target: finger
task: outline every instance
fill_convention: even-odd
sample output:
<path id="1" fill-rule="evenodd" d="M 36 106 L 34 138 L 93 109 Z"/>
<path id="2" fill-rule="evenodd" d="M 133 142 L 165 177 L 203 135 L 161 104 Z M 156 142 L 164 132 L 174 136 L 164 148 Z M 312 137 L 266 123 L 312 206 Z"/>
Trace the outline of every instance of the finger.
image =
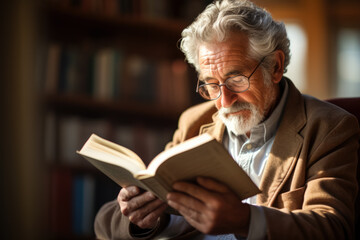
<path id="1" fill-rule="evenodd" d="M 196 213 L 201 212 L 204 208 L 204 203 L 200 201 L 197 199 L 185 194 L 173 192 L 167 195 L 168 203 L 169 205 L 178 211 L 179 211 L 179 213 L 183 215 L 187 215 L 193 217 Z"/>
<path id="2" fill-rule="evenodd" d="M 163 203 L 162 204 L 148 214 L 144 217 L 140 218 L 139 221 L 137 221 L 136 225 L 143 229 L 146 228 L 153 228 L 157 225 L 159 217 L 163 214 L 167 207 L 167 204 Z"/>
<path id="3" fill-rule="evenodd" d="M 129 220 L 137 224 L 142 221 L 144 220 L 147 215 L 153 215 L 151 214 L 164 204 L 166 208 L 166 204 L 162 201 L 158 199 L 156 199 L 144 205 L 140 208 L 136 209 L 136 210 L 131 212 L 128 214 Z"/>
<path id="4" fill-rule="evenodd" d="M 156 196 L 150 192 L 145 192 L 132 198 L 128 201 L 127 200 L 126 208 L 121 210 L 124 210 L 125 212 L 124 214 L 128 212 L 132 212 L 144 206 L 150 202 L 156 199 Z"/>
<path id="5" fill-rule="evenodd" d="M 139 195 L 141 192 L 140 188 L 139 188 L 136 186 L 127 186 L 129 187 L 122 188 L 119 193 L 118 198 L 121 201 L 127 201 L 134 197 L 135 196 Z"/>
<path id="6" fill-rule="evenodd" d="M 203 187 L 211 191 L 217 192 L 220 193 L 226 193 L 230 191 L 230 190 L 227 186 L 222 183 L 215 180 L 211 178 L 203 177 L 199 177 L 196 179 L 198 184 Z"/>
<path id="7" fill-rule="evenodd" d="M 199 230 L 203 229 L 202 228 L 203 223 L 205 222 L 207 217 L 203 214 L 203 210 L 200 210 L 204 207 L 198 208 L 193 209 L 187 206 L 181 204 L 177 202 L 170 200 L 169 200 L 168 204 L 179 212 L 185 219 L 190 225 Z"/>
<path id="8" fill-rule="evenodd" d="M 169 206 L 170 206 L 175 209 L 186 219 L 191 219 L 194 221 L 195 221 L 199 222 L 200 220 L 201 213 L 196 209 L 193 209 L 184 205 L 181 204 L 181 203 L 170 200 L 168 202 Z"/>
<path id="9" fill-rule="evenodd" d="M 226 186 L 213 180 L 209 178 L 202 179 L 198 179 L 201 183 L 212 189 L 218 189 L 224 192 L 215 192 L 204 187 L 199 184 L 199 185 L 192 184 L 187 182 L 178 182 L 173 185 L 174 189 L 180 192 L 183 192 L 202 203 L 201 205 L 197 204 L 193 209 L 202 209 L 203 212 L 207 209 L 211 209 L 213 211 L 220 208 L 223 203 L 224 203 L 226 196 L 229 196 L 229 194 L 223 194 L 225 193 L 229 193 L 233 194 Z M 183 202 L 182 205 L 189 206 L 190 202 Z M 173 200 L 177 202 L 180 200 Z"/>
<path id="10" fill-rule="evenodd" d="M 202 231 L 202 225 L 201 221 L 198 220 L 200 219 L 194 218 L 193 218 L 186 216 L 183 215 L 185 219 L 191 226 L 200 231 Z"/>
<path id="11" fill-rule="evenodd" d="M 210 192 L 202 187 L 196 185 L 191 183 L 185 182 L 177 182 L 173 184 L 174 191 L 175 190 L 181 192 L 183 192 L 191 196 L 192 197 L 197 199 L 203 202 L 205 202 L 212 196 Z"/>

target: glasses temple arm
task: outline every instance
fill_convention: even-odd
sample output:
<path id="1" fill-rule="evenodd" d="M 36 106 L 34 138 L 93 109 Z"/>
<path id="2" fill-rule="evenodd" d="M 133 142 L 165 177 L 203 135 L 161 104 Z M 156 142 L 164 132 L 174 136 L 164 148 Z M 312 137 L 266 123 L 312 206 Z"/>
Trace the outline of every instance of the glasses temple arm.
<path id="1" fill-rule="evenodd" d="M 199 77 L 197 81 L 196 92 L 199 92 L 199 81 L 200 83 Z"/>
<path id="2" fill-rule="evenodd" d="M 248 78 L 249 78 L 255 73 L 258 68 L 262 63 L 264 60 L 266 56 L 264 57 L 263 57 L 259 63 L 257 65 L 254 70 Z"/>

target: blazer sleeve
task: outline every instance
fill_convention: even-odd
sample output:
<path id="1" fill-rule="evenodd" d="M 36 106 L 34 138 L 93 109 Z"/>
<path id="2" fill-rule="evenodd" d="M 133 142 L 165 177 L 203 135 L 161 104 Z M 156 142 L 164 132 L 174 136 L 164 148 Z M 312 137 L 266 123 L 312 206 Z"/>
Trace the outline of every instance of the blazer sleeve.
<path id="1" fill-rule="evenodd" d="M 143 235 L 132 235 L 131 232 L 132 224 L 126 216 L 122 215 L 119 205 L 116 199 L 112 201 L 107 203 L 99 210 L 96 216 L 94 225 L 94 229 L 97 239 L 106 240 L 114 240 L 147 239 L 154 239 L 154 236 L 158 235 L 166 226 L 168 222 L 168 216 L 161 217 L 159 223 L 155 229 L 148 233 Z"/>

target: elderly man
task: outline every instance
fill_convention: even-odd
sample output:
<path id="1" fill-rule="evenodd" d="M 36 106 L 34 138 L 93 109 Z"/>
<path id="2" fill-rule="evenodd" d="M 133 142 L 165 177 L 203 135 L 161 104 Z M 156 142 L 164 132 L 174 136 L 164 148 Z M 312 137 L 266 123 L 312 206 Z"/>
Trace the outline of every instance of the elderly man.
<path id="1" fill-rule="evenodd" d="M 341 109 L 300 93 L 289 79 L 282 77 L 289 62 L 289 42 L 284 25 L 273 20 L 268 12 L 247 1 L 224 0 L 210 4 L 182 34 L 181 48 L 190 64 L 194 65 L 199 74 L 197 90 L 202 97 L 209 101 L 191 108 L 182 114 L 172 142 L 168 144 L 168 148 L 194 136 L 207 132 L 223 143 L 235 160 L 249 175 L 262 192 L 256 196 L 242 201 L 222 183 L 199 176 L 196 183 L 178 182 L 173 185 L 175 191 L 167 195 L 167 203 L 162 202 L 149 192 L 145 192 L 133 186 L 121 189 L 117 201 L 109 202 L 99 211 L 95 223 L 96 235 L 101 239 L 234 239 L 242 238 L 253 239 L 353 239 L 354 217 L 354 203 L 357 191 L 356 172 L 359 127 L 355 118 Z M 168 205 L 179 211 L 181 216 L 166 214 L 165 210 Z"/>

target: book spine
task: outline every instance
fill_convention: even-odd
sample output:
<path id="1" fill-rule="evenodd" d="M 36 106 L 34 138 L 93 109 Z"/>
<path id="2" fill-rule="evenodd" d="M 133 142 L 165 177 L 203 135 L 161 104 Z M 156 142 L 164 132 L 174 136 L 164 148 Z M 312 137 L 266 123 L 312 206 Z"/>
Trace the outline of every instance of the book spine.
<path id="1" fill-rule="evenodd" d="M 72 216 L 73 221 L 72 228 L 74 234 L 80 235 L 83 233 L 82 229 L 82 225 L 83 207 L 84 197 L 83 192 L 84 186 L 84 182 L 81 176 L 78 175 L 74 177 L 74 178 L 72 194 L 73 201 L 72 202 L 72 210 L 73 218 Z"/>
<path id="2" fill-rule="evenodd" d="M 82 209 L 83 207 L 81 219 L 82 233 L 84 235 L 91 235 L 93 232 L 93 226 L 95 215 L 95 186 L 96 186 L 94 177 L 87 174 L 83 176 L 83 200 Z"/>
<path id="3" fill-rule="evenodd" d="M 61 52 L 62 51 L 60 45 L 54 43 L 49 45 L 47 54 L 45 80 L 45 92 L 48 93 L 55 93 L 58 89 L 59 74 L 59 70 L 60 62 L 59 64 Z"/>
<path id="4" fill-rule="evenodd" d="M 49 213 L 50 217 L 49 221 L 50 232 L 55 235 L 69 235 L 72 231 L 72 215 L 71 217 L 72 209 L 72 191 L 71 193 L 73 179 L 72 178 L 71 172 L 65 169 L 56 169 L 51 171 L 50 176 L 50 183 L 49 187 L 50 197 Z"/>
<path id="5" fill-rule="evenodd" d="M 81 145 L 80 138 L 79 140 L 80 135 L 80 131 L 82 124 L 81 118 L 74 116 L 76 117 L 65 117 L 60 119 L 59 124 L 59 138 L 60 158 L 62 162 L 68 165 L 72 165 L 78 163 L 78 157 L 75 153 Z"/>

